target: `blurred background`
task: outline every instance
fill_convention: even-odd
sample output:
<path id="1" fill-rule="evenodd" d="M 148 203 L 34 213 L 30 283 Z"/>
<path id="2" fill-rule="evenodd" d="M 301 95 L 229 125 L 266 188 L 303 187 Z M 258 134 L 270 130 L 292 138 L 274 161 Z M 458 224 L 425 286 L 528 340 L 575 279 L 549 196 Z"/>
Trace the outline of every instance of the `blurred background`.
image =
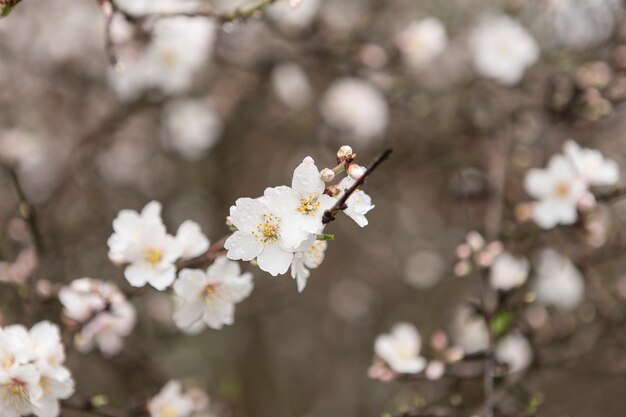
<path id="1" fill-rule="evenodd" d="M 107 33 L 102 10 L 97 1 L 23 0 L 0 26 L 0 159 L 15 168 L 26 198 L 35 206 L 46 249 L 34 274 L 53 287 L 87 275 L 127 287 L 121 269 L 108 261 L 106 242 L 119 209 L 140 209 L 151 200 L 162 201 L 168 230 L 173 231 L 186 219 L 196 220 L 213 242 L 229 232 L 223 220 L 237 197 L 261 195 L 265 187 L 290 184 L 293 169 L 309 154 L 320 168 L 334 166 L 337 147 L 349 143 L 365 166 L 387 147 L 395 153 L 367 182 L 366 189 L 376 205 L 364 230 L 343 215 L 326 230 L 336 236 L 321 267 L 314 271 L 302 295 L 289 276 L 274 278 L 253 267 L 256 291 L 237 308 L 236 323 L 220 331 L 208 330 L 194 337 L 179 333 L 172 322 L 169 296 L 150 291 L 134 299 L 139 321 L 122 354 L 108 360 L 96 352 L 84 356 L 68 346 L 69 362 L 81 396 L 105 395 L 113 405 L 135 404 L 154 394 L 168 378 L 191 379 L 206 389 L 222 415 L 266 417 L 377 416 L 445 393 L 462 407 L 480 400 L 482 381 L 385 383 L 367 378 L 374 338 L 399 320 L 416 324 L 428 354 L 430 333 L 448 328 L 458 306 L 475 295 L 475 281 L 454 275 L 455 249 L 470 229 L 514 242 L 519 233 L 539 234 L 536 228 L 515 222 L 515 205 L 529 199 L 523 191 L 523 176 L 530 167 L 542 166 L 567 138 L 600 150 L 626 168 L 626 29 L 619 0 L 432 0 L 304 0 L 296 8 L 281 0 L 244 22 L 199 26 L 199 36 L 177 33 L 179 43 L 158 71 L 137 58 L 158 43 L 159 22 L 131 22 L 117 15 Z M 583 341 L 592 343 L 584 356 L 561 367 L 532 368 L 526 377 L 532 390 L 542 395 L 538 415 L 622 417 L 626 408 L 626 349 L 592 333 L 604 325 L 588 318 L 594 304 L 587 302 L 575 312 L 555 318 L 555 326 L 584 326 Z M 601 283 L 619 302 L 626 302 L 624 258 L 620 253 L 626 206 L 618 201 L 604 208 L 601 238 L 577 227 L 549 232 L 536 239 L 567 253 L 573 259 L 610 253 L 600 266 Z M 507 15 L 519 23 L 536 43 L 538 56 L 514 81 L 481 75 L 473 50 L 475 28 L 491 17 Z M 9 175 L 0 175 L 0 254 L 3 282 L 30 274 L 34 262 Z M 22 311 L 15 286 L 0 284 L 1 322 L 19 323 Z M 126 0 L 118 4 L 137 14 L 159 11 L 138 0 Z M 190 0 L 161 2 L 167 11 L 208 5 Z M 411 35 L 410 24 L 434 17 L 440 25 Z M 246 2 L 227 0 L 207 4 L 227 12 Z M 111 65 L 105 39 L 113 41 L 116 65 Z M 50 304 L 50 318 L 57 318 L 61 307 Z M 494 189 L 504 205 L 493 210 Z M 190 71 L 176 69 L 186 61 Z"/>

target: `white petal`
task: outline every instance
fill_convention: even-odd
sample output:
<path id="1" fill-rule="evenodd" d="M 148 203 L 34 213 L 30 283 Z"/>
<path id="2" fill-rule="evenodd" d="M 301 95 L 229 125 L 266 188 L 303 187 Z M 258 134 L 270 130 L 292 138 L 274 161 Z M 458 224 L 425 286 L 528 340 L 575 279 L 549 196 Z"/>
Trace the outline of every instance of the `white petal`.
<path id="1" fill-rule="evenodd" d="M 146 266 L 137 264 L 133 264 L 126 267 L 124 274 L 131 286 L 136 287 L 140 287 L 144 286 L 147 282 L 151 274 L 149 268 Z"/>
<path id="2" fill-rule="evenodd" d="M 158 270 L 152 270 L 152 274 L 149 278 L 149 283 L 156 289 L 160 291 L 164 290 L 172 284 L 176 278 L 176 267 L 173 265 L 169 265 L 163 268 L 159 268 Z"/>
<path id="3" fill-rule="evenodd" d="M 292 188 L 303 198 L 307 198 L 312 195 L 321 196 L 325 188 L 325 184 L 322 180 L 319 172 L 313 160 L 308 156 L 294 171 L 292 182 Z"/>
<path id="4" fill-rule="evenodd" d="M 207 279 L 206 275 L 203 271 L 195 269 L 184 269 L 179 272 L 179 276 L 173 286 L 175 293 L 186 301 L 190 301 L 200 297 L 207 283 Z"/>
<path id="5" fill-rule="evenodd" d="M 283 218 L 295 211 L 300 202 L 300 198 L 298 194 L 288 186 L 280 186 L 279 187 L 267 188 L 264 193 L 264 201 L 271 213 L 280 218 Z"/>
<path id="6" fill-rule="evenodd" d="M 280 226 L 280 238 L 281 242 L 286 249 L 292 249 L 294 250 L 311 235 L 306 229 L 306 222 L 301 221 L 304 216 L 298 214 L 294 214 L 284 218 Z"/>
<path id="7" fill-rule="evenodd" d="M 293 252 L 284 251 L 278 244 L 273 244 L 265 247 L 262 252 L 257 258 L 258 265 L 262 270 L 267 272 L 274 276 L 281 274 L 281 275 L 286 273 L 290 266 L 294 255 Z"/>
<path id="8" fill-rule="evenodd" d="M 263 243 L 257 241 L 254 236 L 246 232 L 237 231 L 227 239 L 224 246 L 227 251 L 227 258 L 234 260 L 238 260 L 249 261 L 257 257 L 264 247 Z"/>
<path id="9" fill-rule="evenodd" d="M 180 225 L 176 235 L 176 239 L 182 250 L 181 256 L 186 259 L 193 258 L 202 254 L 208 249 L 210 243 L 207 237 L 202 232 L 199 224 L 190 220 L 187 220 Z"/>
<path id="10" fill-rule="evenodd" d="M 239 198 L 230 210 L 230 216 L 234 225 L 241 231 L 254 231 L 257 225 L 263 222 L 262 216 L 267 209 L 259 200 L 250 198 Z"/>
<path id="11" fill-rule="evenodd" d="M 189 303 L 182 303 L 178 308 L 173 317 L 175 322 L 178 327 L 185 328 L 189 327 L 202 317 L 205 309 L 205 304 L 202 300 L 198 300 L 200 301 Z"/>

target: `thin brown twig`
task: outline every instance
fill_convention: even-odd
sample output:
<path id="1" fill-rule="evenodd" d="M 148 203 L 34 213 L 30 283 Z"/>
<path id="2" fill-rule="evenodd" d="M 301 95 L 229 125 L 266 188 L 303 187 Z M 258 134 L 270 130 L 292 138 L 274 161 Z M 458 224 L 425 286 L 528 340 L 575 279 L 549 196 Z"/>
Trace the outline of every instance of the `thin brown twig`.
<path id="1" fill-rule="evenodd" d="M 226 239 L 230 236 L 225 236 L 220 239 L 211 245 L 208 250 L 204 253 L 194 258 L 186 260 L 181 261 L 177 263 L 177 269 L 180 270 L 184 268 L 192 268 L 196 267 L 201 266 L 209 262 L 213 261 L 219 257 L 224 255 L 223 249 Z"/>
<path id="2" fill-rule="evenodd" d="M 392 152 L 392 149 L 387 149 L 367 168 L 365 172 L 342 196 L 331 208 L 325 211 L 322 220 L 322 224 L 327 224 L 334 220 L 337 213 L 347 208 L 346 202 L 350 197 L 365 181 L 381 163 L 388 159 Z"/>

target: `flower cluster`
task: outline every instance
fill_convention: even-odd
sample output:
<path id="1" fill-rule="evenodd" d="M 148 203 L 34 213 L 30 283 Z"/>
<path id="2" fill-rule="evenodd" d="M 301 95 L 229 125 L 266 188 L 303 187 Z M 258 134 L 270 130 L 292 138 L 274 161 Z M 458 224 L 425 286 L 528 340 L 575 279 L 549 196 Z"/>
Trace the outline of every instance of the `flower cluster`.
<path id="1" fill-rule="evenodd" d="M 532 169 L 527 173 L 524 184 L 527 193 L 538 201 L 532 205 L 532 218 L 542 229 L 549 229 L 559 224 L 568 225 L 575 223 L 578 217 L 578 209 L 593 207 L 596 201 L 589 189 L 593 186 L 609 186 L 617 184 L 619 180 L 619 168 L 615 162 L 606 158 L 597 150 L 582 148 L 570 139 L 564 146 L 563 153 L 552 156 L 545 169 Z"/>
<path id="2" fill-rule="evenodd" d="M 114 285 L 110 283 L 90 278 L 82 278 L 73 281 L 70 285 L 62 288 L 59 292 L 59 298 L 64 308 L 63 314 L 70 322 L 71 327 L 76 327 L 75 344 L 77 349 L 82 352 L 90 352 L 95 346 L 106 355 L 111 356 L 119 353 L 123 346 L 123 341 L 131 332 L 135 326 L 136 318 L 135 309 L 122 292 Z"/>
<path id="3" fill-rule="evenodd" d="M 62 344 L 58 326 L 45 321 L 37 324 L 29 330 L 20 325 L 8 326 L 0 329 L 0 415 L 7 417 L 27 416 L 33 414 L 39 417 L 57 417 L 59 413 L 59 400 L 69 398 L 74 392 L 74 383 L 70 371 L 64 366 L 65 352 Z"/>
<path id="4" fill-rule="evenodd" d="M 292 276 L 297 280 L 300 291 L 305 287 L 308 276 L 308 268 L 315 268 L 321 263 L 326 246 L 315 242 L 324 229 L 324 216 L 365 172 L 364 168 L 352 162 L 356 156 L 350 147 L 346 146 L 339 150 L 337 158 L 338 165 L 334 169 L 326 168 L 320 172 L 311 157 L 307 157 L 294 171 L 291 187 L 285 186 L 267 188 L 261 198 L 239 198 L 230 210 L 229 220 L 236 231 L 225 241 L 225 248 L 230 259 L 248 261 L 255 260 L 260 268 L 274 276 L 284 274 L 292 266 Z M 366 214 L 374 207 L 369 196 L 361 190 L 357 190 L 348 197 L 343 211 L 362 227 L 367 225 Z M 349 174 L 336 185 L 328 185 L 335 177 L 344 170 Z"/>
<path id="5" fill-rule="evenodd" d="M 183 393 L 183 387 L 180 381 L 172 380 L 165 385 L 157 395 L 149 400 L 147 404 L 147 409 L 151 417 L 192 417 L 207 410 L 209 406 L 209 400 L 205 393 L 198 389 L 190 389 Z"/>

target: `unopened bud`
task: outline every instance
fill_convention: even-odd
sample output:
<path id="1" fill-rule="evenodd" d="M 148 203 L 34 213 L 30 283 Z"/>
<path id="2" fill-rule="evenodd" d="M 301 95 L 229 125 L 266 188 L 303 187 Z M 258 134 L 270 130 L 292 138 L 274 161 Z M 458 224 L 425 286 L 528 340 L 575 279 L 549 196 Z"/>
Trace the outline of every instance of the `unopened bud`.
<path id="1" fill-rule="evenodd" d="M 232 226 L 233 224 L 231 216 L 227 216 L 225 222 L 226 225 L 228 226 Z"/>
<path id="2" fill-rule="evenodd" d="M 321 178 L 325 183 L 329 182 L 333 180 L 335 176 L 335 174 L 333 170 L 328 168 L 324 168 L 320 173 Z"/>
<path id="3" fill-rule="evenodd" d="M 354 179 L 357 180 L 361 178 L 365 173 L 366 172 L 366 168 L 357 164 L 351 164 L 350 166 L 349 164 L 347 171 L 349 176 Z"/>
<path id="4" fill-rule="evenodd" d="M 353 151 L 351 147 L 347 145 L 345 145 L 340 147 L 337 153 L 337 158 L 341 160 L 349 158 L 351 158 L 353 154 Z"/>

